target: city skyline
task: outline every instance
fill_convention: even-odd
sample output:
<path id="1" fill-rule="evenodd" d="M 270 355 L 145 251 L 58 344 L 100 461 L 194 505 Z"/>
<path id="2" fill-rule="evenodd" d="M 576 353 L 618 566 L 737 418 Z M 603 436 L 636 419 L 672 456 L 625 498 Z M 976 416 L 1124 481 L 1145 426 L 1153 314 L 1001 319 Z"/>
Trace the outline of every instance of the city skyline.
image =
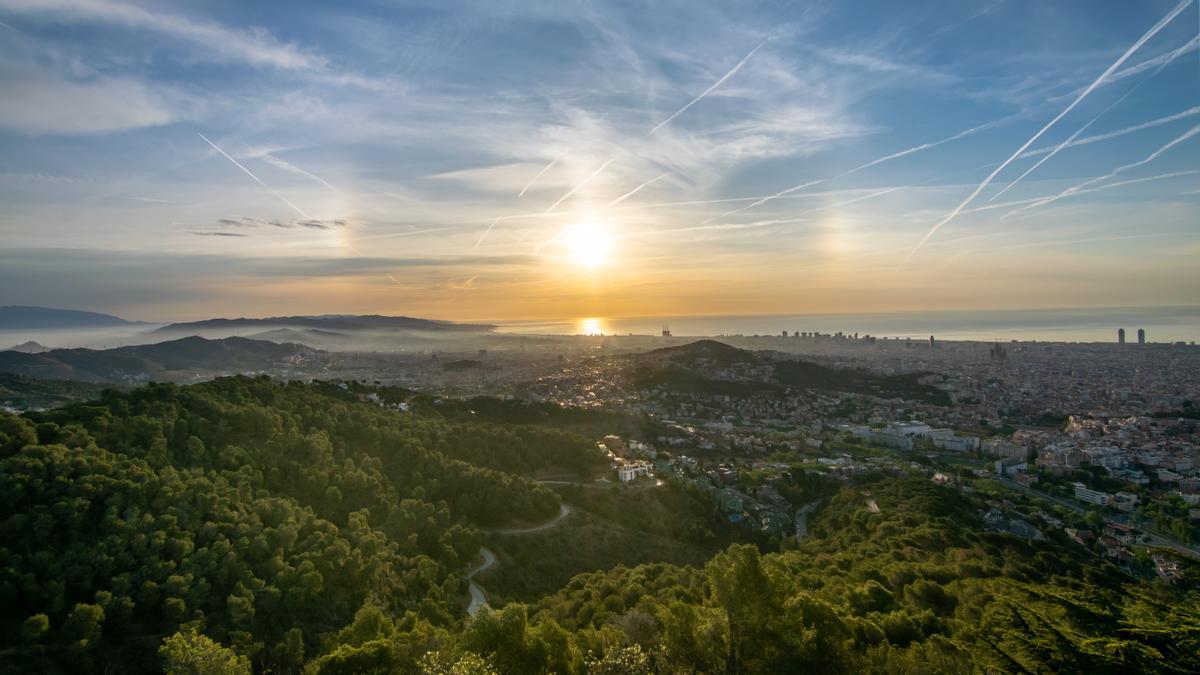
<path id="1" fill-rule="evenodd" d="M 583 4 L 459 5 L 350 3 L 298 12 L 268 3 L 142 4 L 98 0 L 0 0 L 0 79 L 10 93 L 0 105 L 0 303 L 71 307 L 155 320 L 321 313 L 384 313 L 467 320 L 576 317 L 873 312 L 910 310 L 1189 305 L 1200 288 L 1196 199 L 1200 198 L 1197 4 L 1189 1 L 1049 6 L 1005 0 L 975 4 L 929 3 L 918 8 L 748 5 L 725 9 L 664 3 L 638 8 Z"/>

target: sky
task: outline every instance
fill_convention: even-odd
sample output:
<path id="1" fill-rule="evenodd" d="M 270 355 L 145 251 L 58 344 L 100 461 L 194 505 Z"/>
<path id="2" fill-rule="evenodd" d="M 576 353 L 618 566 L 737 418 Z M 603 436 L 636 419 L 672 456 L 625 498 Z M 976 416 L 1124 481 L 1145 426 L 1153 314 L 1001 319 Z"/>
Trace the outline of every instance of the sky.
<path id="1" fill-rule="evenodd" d="M 655 316 L 1196 305 L 1200 293 L 1200 12 L 1191 0 L 1007 0 L 908 2 L 592 2 L 558 1 L 300 2 L 65 0 L 0 0 L 0 303 L 88 309 L 151 321 L 290 314 L 375 313 L 493 321 L 602 316 Z"/>

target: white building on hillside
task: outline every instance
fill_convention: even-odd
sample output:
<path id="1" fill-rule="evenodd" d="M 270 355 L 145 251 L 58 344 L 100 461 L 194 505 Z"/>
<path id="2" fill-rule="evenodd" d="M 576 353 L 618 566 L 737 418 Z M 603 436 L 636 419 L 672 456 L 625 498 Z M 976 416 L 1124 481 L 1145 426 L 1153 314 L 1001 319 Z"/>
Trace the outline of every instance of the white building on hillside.
<path id="1" fill-rule="evenodd" d="M 619 478 L 621 482 L 630 482 L 638 478 L 649 476 L 651 465 L 643 461 L 635 461 L 624 464 L 617 469 Z"/>

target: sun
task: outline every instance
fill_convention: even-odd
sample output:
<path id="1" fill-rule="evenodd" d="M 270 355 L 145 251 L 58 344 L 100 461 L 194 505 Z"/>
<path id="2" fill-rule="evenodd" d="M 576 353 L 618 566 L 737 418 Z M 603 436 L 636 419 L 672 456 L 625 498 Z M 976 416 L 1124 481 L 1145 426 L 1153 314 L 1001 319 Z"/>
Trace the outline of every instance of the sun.
<path id="1" fill-rule="evenodd" d="M 583 318 L 579 323 L 580 333 L 584 335 L 590 335 L 592 336 L 604 334 L 604 326 L 602 320 L 598 318 Z"/>
<path id="2" fill-rule="evenodd" d="M 564 240 L 570 259 L 574 263 L 587 268 L 597 268 L 608 262 L 611 256 L 613 245 L 612 236 L 607 226 L 592 222 L 583 222 L 573 226 L 565 233 Z"/>

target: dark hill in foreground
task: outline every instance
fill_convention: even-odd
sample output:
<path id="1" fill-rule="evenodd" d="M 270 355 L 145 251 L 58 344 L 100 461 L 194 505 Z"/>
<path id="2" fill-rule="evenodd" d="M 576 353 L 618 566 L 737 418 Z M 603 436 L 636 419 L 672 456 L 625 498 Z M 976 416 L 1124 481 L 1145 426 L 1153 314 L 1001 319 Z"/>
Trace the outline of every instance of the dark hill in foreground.
<path id="1" fill-rule="evenodd" d="M 597 458 L 594 443 L 549 429 L 464 423 L 396 412 L 370 401 L 363 390 L 235 377 L 192 386 L 152 385 L 128 393 L 106 392 L 97 401 L 24 417 L 0 416 L 0 672 L 211 672 L 252 673 L 450 673 L 901 673 L 1018 672 L 1185 673 L 1200 670 L 1200 600 L 1195 591 L 1137 580 L 1061 536 L 1038 542 L 984 529 L 984 515 L 995 501 L 986 493 L 940 487 L 923 476 L 864 478 L 838 491 L 811 521 L 809 536 L 779 554 L 734 544 L 695 567 L 656 563 L 577 575 L 554 594 L 465 618 L 465 571 L 477 557 L 483 530 L 512 522 L 543 522 L 559 509 L 553 492 L 515 475 Z M 172 670 L 162 653 L 192 667 Z M 563 555 L 549 546 L 539 556 Z"/>

